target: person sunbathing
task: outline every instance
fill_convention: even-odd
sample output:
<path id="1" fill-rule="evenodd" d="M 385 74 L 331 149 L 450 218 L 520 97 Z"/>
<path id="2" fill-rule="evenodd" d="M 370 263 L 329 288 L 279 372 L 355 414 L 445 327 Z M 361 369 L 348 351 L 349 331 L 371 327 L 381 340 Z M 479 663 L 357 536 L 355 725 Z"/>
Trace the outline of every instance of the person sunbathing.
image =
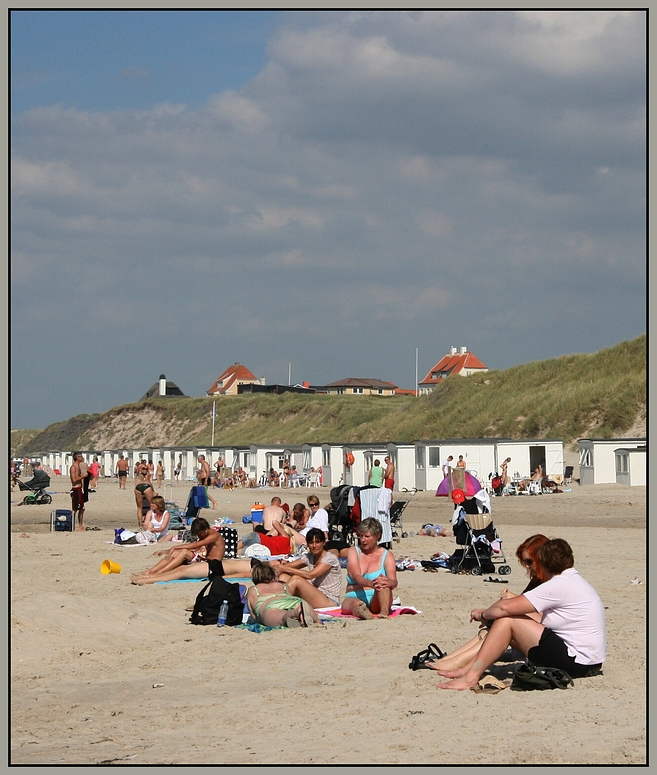
<path id="1" fill-rule="evenodd" d="M 319 623 L 319 619 L 313 607 L 299 597 L 291 594 L 286 585 L 276 580 L 274 570 L 269 564 L 254 560 L 252 572 L 253 586 L 247 591 L 247 604 L 252 617 L 258 623 L 266 626 L 277 627 L 306 627 Z"/>
<path id="2" fill-rule="evenodd" d="M 299 559 L 288 562 L 272 562 L 271 564 L 278 580 L 286 584 L 291 593 L 302 598 L 315 608 L 332 607 L 339 605 L 342 585 L 342 572 L 338 557 L 325 549 L 326 539 L 324 532 L 317 528 L 311 528 L 306 535 L 308 552 Z"/>
<path id="3" fill-rule="evenodd" d="M 242 554 L 250 546 L 256 544 L 260 544 L 266 547 L 270 551 L 271 555 L 281 555 L 294 554 L 296 547 L 293 529 L 283 525 L 284 534 L 271 536 L 264 532 L 264 528 L 257 524 L 254 531 L 242 537 L 238 542 L 237 547 L 238 553 Z"/>
<path id="4" fill-rule="evenodd" d="M 526 568 L 530 580 L 520 595 L 542 584 L 547 578 L 538 560 L 538 550 L 549 539 L 541 534 L 534 534 L 519 545 L 516 551 L 516 556 L 522 566 Z M 472 663 L 489 631 L 488 627 L 482 626 L 474 637 L 461 646 L 438 660 L 424 663 L 429 667 L 440 673 L 460 668 Z M 507 588 L 500 593 L 500 599 L 508 599 L 518 596 Z M 541 619 L 536 615 L 537 620 Z"/>
<path id="5" fill-rule="evenodd" d="M 451 530 L 445 527 L 438 525 L 426 524 L 418 531 L 418 535 L 424 536 L 439 537 L 452 536 L 453 534 Z"/>
<path id="6" fill-rule="evenodd" d="M 176 567 L 172 570 L 148 575 L 133 574 L 130 579 L 134 585 L 146 585 L 155 583 L 191 579 L 203 579 L 208 578 L 209 570 L 209 563 L 205 560 L 201 560 Z M 221 566 L 217 571 L 218 575 L 222 575 L 228 578 L 250 578 L 252 573 L 252 562 L 256 561 L 250 558 L 242 559 L 220 559 Z"/>
<path id="7" fill-rule="evenodd" d="M 376 518 L 367 518 L 360 523 L 357 530 L 360 547 L 351 547 L 347 554 L 347 591 L 342 603 L 342 613 L 354 615 L 362 619 L 372 619 L 374 614 L 378 614 L 379 618 L 388 618 L 392 603 L 392 592 L 398 585 L 396 573 L 396 563 L 392 552 L 379 545 L 382 533 L 381 523 Z"/>
<path id="8" fill-rule="evenodd" d="M 207 566 L 206 559 L 223 559 L 225 552 L 225 544 L 220 532 L 210 527 L 209 523 L 203 517 L 198 517 L 193 520 L 190 531 L 199 540 L 189 543 L 182 543 L 167 550 L 161 550 L 154 552 L 154 556 L 164 556 L 154 567 L 130 575 L 132 578 L 146 578 L 171 572 L 185 564 L 202 562 Z"/>
<path id="9" fill-rule="evenodd" d="M 606 657 L 606 629 L 604 607 L 597 593 L 580 575 L 575 568 L 572 547 L 563 539 L 556 538 L 545 541 L 538 551 L 537 557 L 547 579 L 544 583 L 520 595 L 507 599 L 499 600 L 487 609 L 472 609 L 469 620 L 491 625 L 490 630 L 473 661 L 464 667 L 452 670 L 436 670 L 449 681 L 436 685 L 441 689 L 464 690 L 476 686 L 481 676 L 510 646 L 521 652 L 532 664 L 564 670 L 573 679 L 598 674 Z M 540 614 L 540 621 L 533 615 Z"/>

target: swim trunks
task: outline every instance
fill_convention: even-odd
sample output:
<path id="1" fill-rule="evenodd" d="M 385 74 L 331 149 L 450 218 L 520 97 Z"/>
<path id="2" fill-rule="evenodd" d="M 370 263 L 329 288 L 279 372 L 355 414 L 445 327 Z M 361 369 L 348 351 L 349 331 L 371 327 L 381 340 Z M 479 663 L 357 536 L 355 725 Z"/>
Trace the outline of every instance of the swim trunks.
<path id="1" fill-rule="evenodd" d="M 72 510 L 77 511 L 80 509 L 84 508 L 84 496 L 82 487 L 73 487 L 70 492 L 72 503 Z"/>

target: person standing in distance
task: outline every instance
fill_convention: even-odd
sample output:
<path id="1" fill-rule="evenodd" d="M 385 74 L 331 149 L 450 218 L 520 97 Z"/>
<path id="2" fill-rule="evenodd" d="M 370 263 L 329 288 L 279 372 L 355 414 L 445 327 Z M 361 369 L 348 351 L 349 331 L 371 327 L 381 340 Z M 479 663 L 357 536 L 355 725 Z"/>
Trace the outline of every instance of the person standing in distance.
<path id="1" fill-rule="evenodd" d="M 394 490 L 395 467 L 391 460 L 390 456 L 385 456 L 384 461 L 386 467 L 384 471 L 384 486 L 392 491 Z"/>
<path id="2" fill-rule="evenodd" d="M 82 463 L 83 457 L 81 452 L 77 451 L 73 453 L 73 463 L 70 469 L 71 488 L 70 492 L 72 504 L 72 508 L 74 520 L 77 519 L 77 531 L 84 531 L 83 520 L 85 508 L 84 485 L 84 479 L 87 473 L 85 465 L 83 474 Z"/>

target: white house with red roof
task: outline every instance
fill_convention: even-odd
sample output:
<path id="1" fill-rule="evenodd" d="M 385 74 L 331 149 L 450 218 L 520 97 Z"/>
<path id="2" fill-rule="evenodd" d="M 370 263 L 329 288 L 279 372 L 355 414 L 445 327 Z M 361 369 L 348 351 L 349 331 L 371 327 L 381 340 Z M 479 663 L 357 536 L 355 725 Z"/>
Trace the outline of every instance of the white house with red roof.
<path id="1" fill-rule="evenodd" d="M 489 369 L 472 353 L 467 351 L 467 347 L 462 346 L 458 352 L 456 347 L 451 347 L 450 352 L 443 357 L 428 373 L 424 379 L 418 383 L 419 391 L 420 395 L 425 395 L 431 393 L 437 382 L 446 378 L 452 374 L 458 374 L 462 376 L 468 376 L 473 373 L 485 372 Z"/>
<path id="2" fill-rule="evenodd" d="M 264 384 L 264 378 L 261 380 L 255 377 L 250 370 L 240 363 L 236 362 L 235 364 L 227 368 L 215 381 L 211 387 L 205 394 L 209 396 L 224 395 L 238 395 L 238 385 L 251 384 L 260 385 Z"/>

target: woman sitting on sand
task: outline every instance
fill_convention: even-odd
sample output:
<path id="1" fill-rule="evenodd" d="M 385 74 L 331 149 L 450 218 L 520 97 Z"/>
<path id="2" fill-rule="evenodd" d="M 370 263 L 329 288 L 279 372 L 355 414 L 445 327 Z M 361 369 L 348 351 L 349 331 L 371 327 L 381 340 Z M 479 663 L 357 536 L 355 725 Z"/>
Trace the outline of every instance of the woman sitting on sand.
<path id="1" fill-rule="evenodd" d="M 378 545 L 382 532 L 381 522 L 374 518 L 367 518 L 360 523 L 357 530 L 360 547 L 351 547 L 347 553 L 347 581 L 346 594 L 342 604 L 342 613 L 354 615 L 362 619 L 372 619 L 377 613 L 380 619 L 389 617 L 393 597 L 392 592 L 398 585 L 396 574 L 396 563 L 392 552 Z"/>
<path id="2" fill-rule="evenodd" d="M 166 504 L 163 497 L 156 495 L 151 498 L 150 505 L 150 509 L 144 518 L 143 525 L 143 530 L 155 533 L 158 541 L 172 541 L 173 535 L 169 531 L 170 514 L 166 508 Z"/>
<path id="3" fill-rule="evenodd" d="M 549 539 L 541 534 L 537 534 L 530 537 L 517 547 L 516 556 L 521 564 L 525 567 L 529 576 L 529 581 L 522 594 L 542 584 L 547 578 L 538 560 L 538 549 Z M 482 644 L 488 632 L 488 627 L 481 624 L 478 634 L 463 645 L 438 660 L 424 663 L 426 667 L 441 671 L 461 668 L 472 663 Z M 507 588 L 500 593 L 500 599 L 508 599 L 518 596 Z M 534 614 L 535 619 L 540 622 L 540 615 Z"/>
<path id="4" fill-rule="evenodd" d="M 276 627 L 307 627 L 320 622 L 314 609 L 310 604 L 298 597 L 291 594 L 286 585 L 276 581 L 274 569 L 270 565 L 253 559 L 252 576 L 254 584 L 249 589 L 247 595 L 247 605 L 252 616 L 257 623 L 267 626 Z"/>
<path id="5" fill-rule="evenodd" d="M 302 598 L 316 608 L 333 607 L 339 605 L 342 585 L 342 573 L 339 560 L 335 555 L 325 549 L 326 539 L 325 534 L 317 528 L 311 528 L 306 536 L 308 552 L 299 559 L 288 562 L 272 562 L 271 564 L 278 580 L 287 584 L 291 593 Z"/>
<path id="6" fill-rule="evenodd" d="M 563 538 L 547 539 L 538 550 L 538 559 L 547 579 L 544 583 L 518 596 L 499 600 L 487 609 L 472 609 L 470 620 L 486 624 L 492 622 L 489 632 L 471 664 L 454 670 L 447 670 L 436 667 L 437 673 L 451 680 L 436 686 L 442 689 L 464 690 L 475 686 L 484 672 L 511 646 L 521 652 L 534 664 L 562 669 L 574 678 L 598 674 L 606 656 L 606 635 L 604 607 L 597 593 L 575 570 L 572 548 Z M 540 622 L 533 617 L 535 613 L 542 614 Z"/>

